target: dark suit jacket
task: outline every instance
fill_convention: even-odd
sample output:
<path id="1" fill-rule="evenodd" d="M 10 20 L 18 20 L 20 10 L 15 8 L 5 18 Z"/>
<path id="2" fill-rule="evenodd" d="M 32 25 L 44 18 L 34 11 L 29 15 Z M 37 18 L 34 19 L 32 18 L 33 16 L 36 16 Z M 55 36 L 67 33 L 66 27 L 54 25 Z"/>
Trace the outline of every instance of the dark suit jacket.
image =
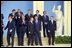
<path id="1" fill-rule="evenodd" d="M 49 18 L 46 14 L 46 19 L 43 14 L 42 18 L 43 26 L 47 25 L 45 23 L 46 21 L 48 26 L 49 23 Z"/>
<path id="2" fill-rule="evenodd" d="M 25 19 L 27 22 L 30 21 L 30 17 L 31 16 L 33 16 L 31 13 L 30 16 L 28 14 L 26 14 L 25 17 Z"/>
<path id="3" fill-rule="evenodd" d="M 28 34 L 34 34 L 34 21 L 33 23 L 29 22 L 28 30 L 30 33 Z"/>
<path id="4" fill-rule="evenodd" d="M 13 16 L 12 12 L 11 14 L 10 12 L 9 16 Z M 15 14 L 14 13 L 14 15 L 15 15 Z"/>
<path id="5" fill-rule="evenodd" d="M 10 24 L 10 21 L 8 21 L 6 28 L 5 26 L 5 31 L 8 27 L 8 33 L 10 33 L 10 29 L 12 29 L 12 32 L 14 35 L 15 31 L 15 22 L 13 20 Z"/>
<path id="6" fill-rule="evenodd" d="M 40 18 L 38 18 L 41 22 L 42 20 L 42 18 L 40 14 L 39 15 L 38 17 Z M 38 15 L 36 14 L 35 14 L 34 17 Z"/>
<path id="7" fill-rule="evenodd" d="M 49 29 L 52 33 L 53 32 L 56 30 L 56 21 L 53 20 L 53 25 L 50 19 L 49 24 Z"/>
<path id="8" fill-rule="evenodd" d="M 39 20 L 38 20 L 37 24 L 34 20 L 34 28 L 35 32 L 39 32 L 41 29 L 41 24 Z"/>
<path id="9" fill-rule="evenodd" d="M 8 15 L 13 17 L 14 16 L 13 20 L 15 21 L 15 19 L 16 15 L 14 14 L 13 16 L 13 13 L 11 13 Z"/>

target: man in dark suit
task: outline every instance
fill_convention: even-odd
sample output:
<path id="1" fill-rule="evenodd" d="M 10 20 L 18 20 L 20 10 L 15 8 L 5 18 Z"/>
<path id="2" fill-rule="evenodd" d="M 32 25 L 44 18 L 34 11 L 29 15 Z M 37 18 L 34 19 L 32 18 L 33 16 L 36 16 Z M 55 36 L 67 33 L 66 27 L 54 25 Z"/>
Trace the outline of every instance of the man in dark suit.
<path id="1" fill-rule="evenodd" d="M 49 28 L 48 33 L 49 37 L 48 35 L 49 38 L 48 43 L 49 41 L 49 45 L 51 45 L 51 38 L 52 40 L 52 45 L 54 45 L 55 37 L 56 26 L 56 22 L 57 21 L 53 20 L 53 16 L 50 17 L 51 20 L 49 22 Z"/>
<path id="2" fill-rule="evenodd" d="M 27 23 L 27 25 L 26 34 L 28 39 L 28 31 L 29 33 L 28 28 L 29 25 L 28 24 L 30 20 L 30 17 L 34 15 L 31 14 L 31 10 L 29 8 L 26 15 L 25 14 L 25 19 Z"/>
<path id="3" fill-rule="evenodd" d="M 11 15 L 14 20 L 15 16 L 16 10 L 14 9 L 11 11 L 13 12 L 9 14 L 10 17 Z"/>
<path id="4" fill-rule="evenodd" d="M 33 45 L 34 41 L 34 22 L 32 21 L 34 21 L 33 17 L 30 17 L 30 20 L 28 28 L 29 33 L 28 40 L 28 45 L 31 45 L 29 44 Z"/>
<path id="5" fill-rule="evenodd" d="M 12 48 L 14 44 L 14 40 L 15 30 L 15 23 L 12 19 L 12 16 L 9 16 L 8 18 L 9 20 L 6 27 L 5 26 L 5 31 L 8 27 L 7 38 L 8 47 L 10 45 L 12 45 Z M 11 44 L 10 42 L 12 40 Z M 9 39 L 11 38 L 11 40 Z"/>
<path id="6" fill-rule="evenodd" d="M 43 11 L 42 22 L 43 20 L 43 34 L 45 38 L 46 36 L 47 33 L 48 35 L 48 30 L 47 26 L 49 23 L 49 18 L 46 11 Z"/>
<path id="7" fill-rule="evenodd" d="M 40 45 L 42 45 L 41 36 L 40 29 L 41 31 L 41 24 L 39 19 L 38 21 L 38 16 L 35 16 L 34 25 L 34 29 L 35 39 L 35 43 L 37 46 L 39 42 Z"/>
<path id="8" fill-rule="evenodd" d="M 42 18 L 40 14 L 39 15 L 39 10 L 36 10 L 36 14 L 33 16 L 38 16 L 38 18 L 41 22 Z"/>
<path id="9" fill-rule="evenodd" d="M 1 46 L 3 46 L 3 30 L 4 26 L 3 21 L 4 17 L 2 13 L 1 15 Z"/>

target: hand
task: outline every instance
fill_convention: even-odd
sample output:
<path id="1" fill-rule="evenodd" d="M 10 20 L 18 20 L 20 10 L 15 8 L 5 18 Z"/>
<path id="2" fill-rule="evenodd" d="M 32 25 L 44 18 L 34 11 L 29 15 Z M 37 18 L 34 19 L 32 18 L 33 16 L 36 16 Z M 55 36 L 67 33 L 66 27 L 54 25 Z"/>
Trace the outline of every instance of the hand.
<path id="1" fill-rule="evenodd" d="M 20 18 L 19 16 L 18 18 Z"/>
<path id="2" fill-rule="evenodd" d="M 10 29 L 10 32 L 12 32 L 12 29 Z"/>
<path id="3" fill-rule="evenodd" d="M 47 22 L 44 23 L 47 24 Z"/>
<path id="4" fill-rule="evenodd" d="M 47 31 L 50 32 L 50 30 Z"/>
<path id="5" fill-rule="evenodd" d="M 30 35 L 30 32 L 29 33 Z"/>
<path id="6" fill-rule="evenodd" d="M 16 19 L 18 18 L 16 17 L 15 17 Z"/>
<path id="7" fill-rule="evenodd" d="M 55 31 L 56 33 L 56 30 Z"/>
<path id="8" fill-rule="evenodd" d="M 4 25 L 1 26 L 4 27 Z"/>

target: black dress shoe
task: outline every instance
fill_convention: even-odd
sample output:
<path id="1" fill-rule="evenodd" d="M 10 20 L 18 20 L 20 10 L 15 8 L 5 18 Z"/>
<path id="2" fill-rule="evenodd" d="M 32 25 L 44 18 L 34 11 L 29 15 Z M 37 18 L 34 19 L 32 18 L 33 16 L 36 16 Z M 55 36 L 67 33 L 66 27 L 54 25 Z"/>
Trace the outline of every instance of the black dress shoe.
<path id="1" fill-rule="evenodd" d="M 13 47 L 13 45 L 10 46 Z"/>
<path id="2" fill-rule="evenodd" d="M 4 45 L 1 45 L 1 47 L 4 47 Z"/>
<path id="3" fill-rule="evenodd" d="M 42 44 L 39 45 L 42 46 Z"/>
<path id="4" fill-rule="evenodd" d="M 45 35 L 44 37 L 46 37 Z"/>
<path id="5" fill-rule="evenodd" d="M 36 46 L 38 45 L 37 43 Z"/>
<path id="6" fill-rule="evenodd" d="M 3 45 L 4 44 L 0 45 L 3 46 Z"/>
<path id="7" fill-rule="evenodd" d="M 7 45 L 7 47 L 9 46 L 11 45 Z"/>
<path id="8" fill-rule="evenodd" d="M 49 45 L 51 45 L 50 43 Z"/>
<path id="9" fill-rule="evenodd" d="M 52 45 L 54 45 L 53 43 Z"/>
<path id="10" fill-rule="evenodd" d="M 20 46 L 20 44 L 17 45 Z"/>
<path id="11" fill-rule="evenodd" d="M 32 43 L 31 46 L 34 46 Z"/>
<path id="12" fill-rule="evenodd" d="M 30 45 L 29 43 L 28 46 Z"/>
<path id="13" fill-rule="evenodd" d="M 21 46 L 24 46 L 22 43 Z"/>

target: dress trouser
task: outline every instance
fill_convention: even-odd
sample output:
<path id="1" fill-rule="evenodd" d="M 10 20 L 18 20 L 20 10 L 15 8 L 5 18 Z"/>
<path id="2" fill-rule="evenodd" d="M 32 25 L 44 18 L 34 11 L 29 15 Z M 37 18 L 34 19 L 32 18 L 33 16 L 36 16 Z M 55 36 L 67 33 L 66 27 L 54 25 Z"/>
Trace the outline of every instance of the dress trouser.
<path id="1" fill-rule="evenodd" d="M 10 40 L 11 42 L 12 47 L 14 44 L 14 34 L 10 33 L 7 33 L 7 42 L 9 46 L 10 44 Z M 11 37 L 11 41 L 10 39 Z"/>
<path id="2" fill-rule="evenodd" d="M 46 37 L 47 32 L 48 28 L 47 30 L 47 25 L 44 25 L 43 23 L 43 36 Z"/>
<path id="3" fill-rule="evenodd" d="M 48 32 L 48 42 L 50 46 L 51 42 L 51 38 L 52 40 L 52 45 L 54 45 L 55 36 L 55 32 L 53 30 L 52 32 Z"/>
<path id="4" fill-rule="evenodd" d="M 3 44 L 3 30 L 1 30 L 1 47 Z"/>
<path id="5" fill-rule="evenodd" d="M 20 38 L 19 40 L 20 36 L 20 27 L 17 27 L 16 30 L 18 41 L 18 45 L 20 45 Z"/>
<path id="6" fill-rule="evenodd" d="M 23 45 L 24 39 L 24 37 L 25 31 L 23 27 L 20 27 L 20 36 L 19 41 L 20 39 L 20 45 Z"/>
<path id="7" fill-rule="evenodd" d="M 40 45 L 42 45 L 41 36 L 40 32 L 36 32 L 35 35 L 35 43 L 37 46 L 39 42 Z"/>
<path id="8" fill-rule="evenodd" d="M 29 44 L 33 45 L 34 41 L 34 34 L 29 34 L 28 41 L 28 45 L 31 45 Z"/>

